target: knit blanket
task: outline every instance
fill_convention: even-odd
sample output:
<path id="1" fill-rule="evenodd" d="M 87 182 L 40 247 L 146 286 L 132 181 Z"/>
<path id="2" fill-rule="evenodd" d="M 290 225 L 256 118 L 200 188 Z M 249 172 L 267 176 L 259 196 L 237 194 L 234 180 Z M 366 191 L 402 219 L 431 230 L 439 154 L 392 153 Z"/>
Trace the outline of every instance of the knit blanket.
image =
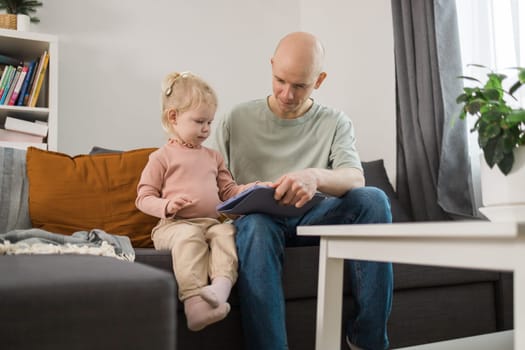
<path id="1" fill-rule="evenodd" d="M 135 257 L 135 253 L 130 241 L 129 237 L 110 234 L 98 229 L 94 229 L 90 231 L 79 231 L 72 234 L 71 236 L 54 233 L 39 229 L 23 229 L 19 230 L 13 230 L 0 235 L 0 255 L 37 254 L 84 254 L 114 257 L 121 260 L 134 261 Z"/>
<path id="2" fill-rule="evenodd" d="M 26 173 L 26 150 L 0 147 L 0 233 L 5 233 L 15 229 L 26 229 L 31 228 L 31 224 L 28 207 L 28 179 Z"/>

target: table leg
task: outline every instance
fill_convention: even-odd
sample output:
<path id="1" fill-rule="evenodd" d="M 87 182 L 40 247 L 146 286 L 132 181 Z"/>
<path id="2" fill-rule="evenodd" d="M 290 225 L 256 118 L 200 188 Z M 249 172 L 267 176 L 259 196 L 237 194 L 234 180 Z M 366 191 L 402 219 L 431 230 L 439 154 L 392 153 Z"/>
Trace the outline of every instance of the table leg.
<path id="1" fill-rule="evenodd" d="M 317 314 L 316 343 L 316 350 L 331 350 L 340 349 L 341 339 L 342 292 L 343 290 L 343 271 L 344 261 L 340 259 L 329 258 L 328 254 L 329 244 L 327 240 L 321 238 L 320 243 L 319 272 Z"/>

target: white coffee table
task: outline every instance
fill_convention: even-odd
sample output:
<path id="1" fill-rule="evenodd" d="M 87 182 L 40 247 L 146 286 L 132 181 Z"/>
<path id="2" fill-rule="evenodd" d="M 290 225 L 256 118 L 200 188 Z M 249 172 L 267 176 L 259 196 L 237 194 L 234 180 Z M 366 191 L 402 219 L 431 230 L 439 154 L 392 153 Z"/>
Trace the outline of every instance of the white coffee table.
<path id="1" fill-rule="evenodd" d="M 320 236 L 319 274 L 316 341 L 316 350 L 340 349 L 343 276 L 343 259 L 350 259 L 402 263 L 508 271 L 514 271 L 514 333 L 514 349 L 525 349 L 525 223 L 493 223 L 482 221 L 457 221 L 453 222 L 437 222 L 392 224 L 305 226 L 298 227 L 298 235 Z M 450 348 L 444 342 L 444 349 Z"/>

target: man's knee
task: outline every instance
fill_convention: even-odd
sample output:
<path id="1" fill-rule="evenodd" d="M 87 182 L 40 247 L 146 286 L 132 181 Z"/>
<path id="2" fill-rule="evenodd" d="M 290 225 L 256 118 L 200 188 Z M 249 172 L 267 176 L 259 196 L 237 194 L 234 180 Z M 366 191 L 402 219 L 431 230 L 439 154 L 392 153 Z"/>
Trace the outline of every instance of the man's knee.
<path id="1" fill-rule="evenodd" d="M 353 200 L 361 201 L 366 203 L 370 202 L 375 203 L 379 203 L 384 205 L 388 205 L 389 201 L 387 196 L 384 191 L 376 187 L 370 186 L 363 187 L 359 187 L 347 192 L 346 195 L 354 199 Z"/>
<path id="2" fill-rule="evenodd" d="M 344 196 L 344 200 L 348 202 L 350 206 L 357 207 L 355 206 L 362 208 L 362 211 L 367 213 L 366 217 L 367 219 L 362 223 L 390 223 L 392 220 L 390 201 L 384 191 L 376 187 L 368 186 L 360 187 L 347 192 Z"/>

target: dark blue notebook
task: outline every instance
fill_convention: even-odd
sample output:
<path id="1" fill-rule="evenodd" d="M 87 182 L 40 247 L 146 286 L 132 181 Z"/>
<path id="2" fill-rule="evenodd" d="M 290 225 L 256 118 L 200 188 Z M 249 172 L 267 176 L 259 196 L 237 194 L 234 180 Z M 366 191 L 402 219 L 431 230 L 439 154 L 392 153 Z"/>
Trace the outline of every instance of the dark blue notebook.
<path id="1" fill-rule="evenodd" d="M 217 206 L 217 211 L 226 214 L 231 214 L 240 215 L 254 213 L 263 213 L 278 216 L 298 216 L 302 215 L 326 198 L 324 194 L 317 192 L 312 199 L 300 208 L 289 205 L 281 205 L 273 198 L 275 189 L 267 186 L 255 185 Z"/>

